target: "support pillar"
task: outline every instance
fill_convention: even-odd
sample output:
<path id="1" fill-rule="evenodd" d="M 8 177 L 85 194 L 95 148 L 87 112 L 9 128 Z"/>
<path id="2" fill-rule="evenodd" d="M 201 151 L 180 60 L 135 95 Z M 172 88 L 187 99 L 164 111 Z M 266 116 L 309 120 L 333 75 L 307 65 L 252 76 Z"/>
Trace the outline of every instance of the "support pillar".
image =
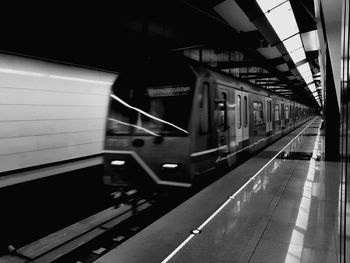
<path id="1" fill-rule="evenodd" d="M 324 127 L 325 131 L 325 161 L 340 161 L 340 153 L 339 142 L 340 134 L 340 121 L 339 110 L 336 93 L 333 75 L 329 51 L 326 47 L 326 72 L 325 76 L 324 113 L 324 119 L 325 123 Z"/>

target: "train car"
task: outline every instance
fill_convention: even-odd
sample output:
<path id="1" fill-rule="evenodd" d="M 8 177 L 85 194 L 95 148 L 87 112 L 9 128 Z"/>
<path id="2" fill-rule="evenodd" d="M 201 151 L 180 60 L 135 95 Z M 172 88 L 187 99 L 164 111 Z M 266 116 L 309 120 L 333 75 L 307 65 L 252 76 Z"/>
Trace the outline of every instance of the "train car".
<path id="1" fill-rule="evenodd" d="M 108 100 L 111 87 L 117 77 L 115 73 L 106 72 L 69 65 L 14 55 L 0 53 L 0 181 L 0 188 L 55 175 L 103 164 L 102 156 Z"/>
<path id="2" fill-rule="evenodd" d="M 140 69 L 122 72 L 112 89 L 107 120 L 105 147 L 105 169 L 104 182 L 109 185 L 131 184 L 142 190 L 153 189 L 159 186 L 190 187 L 195 179 L 223 164 L 231 166 L 242 156 L 258 150 L 277 139 L 309 118 L 309 114 L 302 114 L 300 110 L 308 107 L 276 94 L 223 73 L 216 72 L 186 58 L 174 57 L 165 57 L 151 63 L 139 64 Z"/>

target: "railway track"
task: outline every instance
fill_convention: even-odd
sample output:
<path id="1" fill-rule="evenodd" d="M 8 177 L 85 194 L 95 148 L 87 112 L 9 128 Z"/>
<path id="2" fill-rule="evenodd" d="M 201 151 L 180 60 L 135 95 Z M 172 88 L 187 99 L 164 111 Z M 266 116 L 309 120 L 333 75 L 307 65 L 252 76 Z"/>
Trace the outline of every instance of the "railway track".
<path id="1" fill-rule="evenodd" d="M 90 262 L 109 249 L 102 246 L 114 247 L 121 243 L 141 229 L 142 226 L 136 226 L 137 217 L 142 217 L 143 213 L 152 206 L 152 202 L 139 198 L 137 190 L 129 190 L 123 194 L 120 192 L 113 193 L 115 205 L 97 213 L 79 222 L 75 223 L 45 237 L 17 249 L 10 247 L 10 253 L 0 257 L 0 263 L 9 262 L 13 263 L 36 262 Z"/>
<path id="2" fill-rule="evenodd" d="M 122 243 L 134 235 L 166 213 L 184 200 L 176 199 L 166 199 L 162 198 L 151 200 L 142 199 L 136 190 L 132 189 L 128 191 L 111 193 L 114 199 L 114 205 L 89 217 L 33 242 L 17 249 L 10 247 L 10 253 L 0 257 L 0 263 L 25 263 L 29 262 L 46 263 L 74 262 L 87 263 L 95 261 L 101 256 Z"/>

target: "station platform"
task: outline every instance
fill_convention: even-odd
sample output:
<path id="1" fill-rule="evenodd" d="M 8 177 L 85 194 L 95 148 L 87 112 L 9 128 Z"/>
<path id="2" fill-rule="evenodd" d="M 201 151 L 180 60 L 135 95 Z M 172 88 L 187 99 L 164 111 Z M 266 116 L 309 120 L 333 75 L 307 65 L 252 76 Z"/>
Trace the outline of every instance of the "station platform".
<path id="1" fill-rule="evenodd" d="M 279 140 L 230 172 L 131 238 L 98 259 L 95 263 L 128 262 L 148 262 L 260 262 L 278 263 L 285 262 L 338 262 L 337 222 L 340 163 L 323 161 L 323 136 L 321 128 L 322 121 L 319 117 L 315 117 Z"/>

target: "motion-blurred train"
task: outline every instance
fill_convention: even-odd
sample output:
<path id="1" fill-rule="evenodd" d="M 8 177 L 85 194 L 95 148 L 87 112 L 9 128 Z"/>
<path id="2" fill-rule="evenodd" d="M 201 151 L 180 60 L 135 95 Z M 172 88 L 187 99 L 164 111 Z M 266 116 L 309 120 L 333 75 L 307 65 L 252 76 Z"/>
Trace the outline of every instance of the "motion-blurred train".
<path id="1" fill-rule="evenodd" d="M 140 189 L 152 189 L 157 186 L 191 187 L 195 179 L 223 164 L 231 166 L 243 155 L 258 150 L 287 133 L 311 117 L 314 112 L 311 108 L 259 87 L 228 75 L 211 70 L 187 58 L 165 58 L 138 65 L 138 67 L 121 73 L 114 85 L 110 96 L 105 145 L 105 171 L 104 182 L 109 185 L 131 184 Z"/>

